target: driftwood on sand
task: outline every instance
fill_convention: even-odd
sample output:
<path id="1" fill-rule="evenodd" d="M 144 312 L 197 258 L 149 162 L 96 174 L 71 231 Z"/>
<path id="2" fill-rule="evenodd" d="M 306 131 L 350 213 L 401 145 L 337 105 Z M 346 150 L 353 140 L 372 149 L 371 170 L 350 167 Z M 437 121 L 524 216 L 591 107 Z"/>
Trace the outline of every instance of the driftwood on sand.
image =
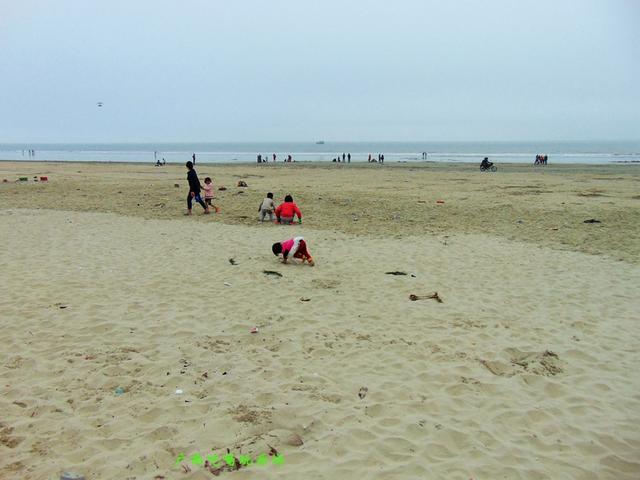
<path id="1" fill-rule="evenodd" d="M 412 294 L 408 297 L 411 301 L 415 301 L 427 299 L 433 299 L 437 301 L 439 303 L 443 303 L 443 301 L 439 296 L 437 292 L 433 292 L 433 293 L 425 295 L 418 295 Z"/>

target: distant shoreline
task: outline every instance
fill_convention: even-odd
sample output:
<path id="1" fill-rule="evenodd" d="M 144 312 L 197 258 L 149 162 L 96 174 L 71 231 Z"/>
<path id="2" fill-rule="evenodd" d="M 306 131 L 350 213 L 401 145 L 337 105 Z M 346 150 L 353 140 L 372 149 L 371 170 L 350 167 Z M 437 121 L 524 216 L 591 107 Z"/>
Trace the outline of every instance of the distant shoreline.
<path id="1" fill-rule="evenodd" d="M 299 166 L 316 167 L 330 167 L 335 166 L 336 168 L 349 166 L 357 168 L 368 166 L 372 168 L 380 167 L 393 167 L 422 168 L 429 166 L 442 167 L 469 166 L 478 166 L 481 161 L 432 161 L 428 160 L 410 161 L 386 161 L 381 164 L 377 162 L 355 161 L 348 163 L 340 163 L 324 160 L 302 160 L 289 163 L 281 161 L 262 163 L 243 161 L 209 162 L 203 161 L 196 162 L 195 168 L 202 165 L 207 167 L 218 166 L 230 167 L 237 166 L 254 166 L 260 168 L 279 167 L 283 168 Z M 575 167 L 598 168 L 610 166 L 620 167 L 625 166 L 640 165 L 640 161 L 635 160 L 627 161 L 613 161 L 605 163 L 577 162 L 550 163 L 545 166 L 534 165 L 533 162 L 528 163 L 520 162 L 494 162 L 499 167 L 508 168 L 531 167 L 541 171 L 563 168 Z M 18 160 L 0 159 L 0 164 L 13 163 L 59 165 L 73 164 L 80 165 L 115 165 L 156 167 L 155 162 L 123 161 L 64 160 Z M 173 166 L 183 166 L 186 161 L 184 162 L 168 162 L 159 168 Z"/>

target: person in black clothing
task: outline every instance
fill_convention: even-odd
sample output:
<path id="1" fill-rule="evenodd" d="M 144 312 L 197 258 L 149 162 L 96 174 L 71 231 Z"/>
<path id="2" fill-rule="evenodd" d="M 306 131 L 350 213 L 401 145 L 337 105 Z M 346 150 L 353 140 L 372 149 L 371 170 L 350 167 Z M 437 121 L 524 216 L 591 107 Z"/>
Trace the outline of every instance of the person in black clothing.
<path id="1" fill-rule="evenodd" d="M 186 215 L 192 215 L 192 200 L 194 199 L 203 207 L 206 215 L 210 212 L 209 208 L 204 202 L 200 195 L 201 187 L 197 174 L 191 161 L 185 162 L 188 170 L 187 177 L 189 185 L 190 190 L 187 198 L 187 202 L 188 210 Z"/>
<path id="2" fill-rule="evenodd" d="M 194 166 L 196 162 L 196 155 L 194 152 L 192 155 L 192 160 Z"/>
<path id="3" fill-rule="evenodd" d="M 351 159 L 351 155 L 349 152 L 347 155 L 348 163 L 350 163 Z"/>
<path id="4" fill-rule="evenodd" d="M 483 169 L 487 169 L 493 166 L 493 162 L 489 162 L 488 159 L 488 157 L 485 157 L 482 161 L 480 167 Z"/>

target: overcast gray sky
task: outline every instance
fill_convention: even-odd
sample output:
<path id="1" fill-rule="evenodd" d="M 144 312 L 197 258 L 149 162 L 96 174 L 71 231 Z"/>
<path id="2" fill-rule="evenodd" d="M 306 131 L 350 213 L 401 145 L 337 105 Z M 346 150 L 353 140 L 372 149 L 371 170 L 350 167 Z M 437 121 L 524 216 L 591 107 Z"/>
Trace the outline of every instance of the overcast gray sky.
<path id="1" fill-rule="evenodd" d="M 501 140 L 640 139 L 640 0 L 437 1 L 415 0 L 0 0 L 0 142 L 288 141 L 327 140 Z"/>

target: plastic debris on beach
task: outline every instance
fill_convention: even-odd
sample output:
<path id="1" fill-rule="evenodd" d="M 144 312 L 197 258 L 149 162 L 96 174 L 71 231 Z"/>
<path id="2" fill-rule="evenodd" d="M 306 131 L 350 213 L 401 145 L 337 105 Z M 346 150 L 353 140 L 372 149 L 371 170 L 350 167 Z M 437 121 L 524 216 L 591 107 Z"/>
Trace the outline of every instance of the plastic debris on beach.
<path id="1" fill-rule="evenodd" d="M 361 387 L 359 390 L 358 395 L 360 399 L 364 399 L 368 392 L 368 388 L 366 387 Z"/>
<path id="2" fill-rule="evenodd" d="M 119 396 L 125 393 L 125 390 L 121 387 L 117 387 L 115 390 L 115 395 Z"/>
<path id="3" fill-rule="evenodd" d="M 439 303 L 443 303 L 443 301 L 439 296 L 437 292 L 435 292 L 425 295 L 418 295 L 412 294 L 408 297 L 411 301 L 415 301 L 429 299 L 433 299 L 437 301 Z"/>
<path id="4" fill-rule="evenodd" d="M 181 395 L 183 394 L 183 390 L 181 389 L 176 389 L 175 392 L 176 395 Z"/>
<path id="5" fill-rule="evenodd" d="M 398 271 L 391 271 L 389 272 L 385 272 L 385 274 L 389 275 L 402 276 L 406 276 L 407 274 L 406 272 Z"/>
<path id="6" fill-rule="evenodd" d="M 227 282 L 226 282 L 224 282 L 223 285 L 229 287 L 233 286 L 229 283 Z"/>
<path id="7" fill-rule="evenodd" d="M 601 221 L 597 220 L 592 218 L 592 219 L 585 220 L 583 223 L 601 223 Z"/>
<path id="8" fill-rule="evenodd" d="M 61 480 L 85 480 L 84 476 L 80 474 L 69 472 L 65 472 L 61 474 L 60 479 Z"/>
<path id="9" fill-rule="evenodd" d="M 308 302 L 312 299 L 308 298 L 302 297 L 301 296 L 300 301 L 304 302 Z"/>
<path id="10" fill-rule="evenodd" d="M 235 266 L 236 264 L 237 266 L 237 263 L 234 258 L 229 258 L 228 260 L 230 264 Z"/>
<path id="11" fill-rule="evenodd" d="M 258 329 L 257 327 L 253 327 L 250 331 L 250 333 L 254 334 L 257 333 L 258 333 Z"/>

